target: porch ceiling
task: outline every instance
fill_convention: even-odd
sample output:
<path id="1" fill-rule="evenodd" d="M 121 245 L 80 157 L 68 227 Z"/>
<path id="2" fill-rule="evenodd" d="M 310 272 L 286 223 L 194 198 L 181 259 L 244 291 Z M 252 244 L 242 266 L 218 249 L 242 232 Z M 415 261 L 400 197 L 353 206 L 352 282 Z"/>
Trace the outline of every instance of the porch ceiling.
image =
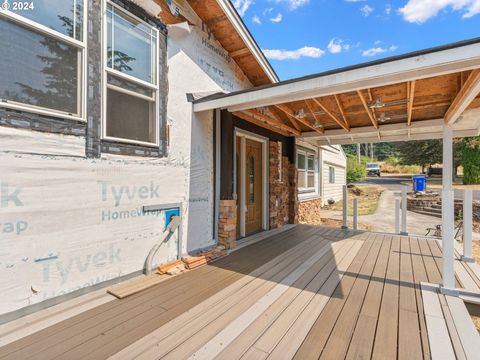
<path id="1" fill-rule="evenodd" d="M 226 109 L 239 117 L 283 134 L 301 136 L 321 144 L 387 141 L 399 141 L 441 137 L 443 122 L 454 124 L 455 136 L 473 136 L 479 133 L 480 107 L 480 38 L 351 67 L 226 95 L 215 95 L 198 100 L 194 104 L 194 111 L 202 111 L 217 108 Z"/>

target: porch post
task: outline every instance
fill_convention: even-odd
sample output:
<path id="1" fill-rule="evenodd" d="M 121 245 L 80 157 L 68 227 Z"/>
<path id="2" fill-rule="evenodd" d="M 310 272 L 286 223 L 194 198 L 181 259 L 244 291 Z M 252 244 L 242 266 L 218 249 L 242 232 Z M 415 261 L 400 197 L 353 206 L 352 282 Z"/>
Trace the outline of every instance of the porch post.
<path id="1" fill-rule="evenodd" d="M 472 222 L 472 205 L 473 197 L 472 190 L 468 189 L 464 191 L 463 208 L 463 243 L 464 247 L 462 259 L 463 261 L 472 262 L 474 261 L 472 254 L 472 233 L 473 229 Z"/>
<path id="2" fill-rule="evenodd" d="M 400 234 L 400 214 L 401 202 L 399 198 L 396 198 L 395 201 L 395 234 Z"/>
<path id="3" fill-rule="evenodd" d="M 453 129 L 451 125 L 445 124 L 443 128 L 443 171 L 442 212 L 442 237 L 443 259 L 443 267 L 442 271 L 443 279 L 443 287 L 446 291 L 455 289 L 454 264 L 454 195 L 452 183 L 453 156 Z"/>
<path id="4" fill-rule="evenodd" d="M 401 230 L 400 235 L 404 235 L 404 236 L 408 235 L 407 224 L 407 186 L 403 186 L 402 189 L 402 201 L 401 199 L 402 205 L 402 213 L 401 226 Z"/>
<path id="5" fill-rule="evenodd" d="M 342 211 L 343 209 L 343 214 L 342 229 L 348 229 L 348 190 L 347 185 L 344 185 L 343 188 L 343 206 Z"/>

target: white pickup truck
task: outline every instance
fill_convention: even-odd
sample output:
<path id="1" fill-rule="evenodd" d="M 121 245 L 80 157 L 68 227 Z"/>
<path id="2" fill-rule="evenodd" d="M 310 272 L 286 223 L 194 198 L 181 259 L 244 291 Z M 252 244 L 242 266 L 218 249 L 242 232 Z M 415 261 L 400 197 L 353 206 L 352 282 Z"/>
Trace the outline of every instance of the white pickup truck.
<path id="1" fill-rule="evenodd" d="M 366 167 L 367 169 L 367 175 L 372 176 L 376 176 L 380 177 L 381 175 L 380 165 L 377 163 L 367 163 Z"/>

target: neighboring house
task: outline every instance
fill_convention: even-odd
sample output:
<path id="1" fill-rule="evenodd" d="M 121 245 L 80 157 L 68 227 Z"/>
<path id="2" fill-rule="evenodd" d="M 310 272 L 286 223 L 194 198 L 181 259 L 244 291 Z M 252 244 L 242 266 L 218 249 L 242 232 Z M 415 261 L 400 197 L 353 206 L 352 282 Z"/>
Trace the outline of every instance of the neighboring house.
<path id="1" fill-rule="evenodd" d="M 298 174 L 299 222 L 315 223 L 319 223 L 320 219 L 321 207 L 327 204 L 329 200 L 338 201 L 342 199 L 342 188 L 346 183 L 346 157 L 341 146 L 337 145 L 331 146 L 316 146 L 311 144 L 304 140 L 297 139 L 296 156 L 296 163 Z"/>
<path id="2" fill-rule="evenodd" d="M 0 242 L 0 286 L 4 295 L 0 307 L 0 320 L 5 321 L 104 285 L 141 273 L 150 249 L 157 243 L 171 215 L 181 214 L 182 222 L 179 232 L 161 248 L 154 262 L 160 264 L 220 243 L 233 248 L 238 238 L 298 221 L 299 199 L 338 199 L 338 189 L 344 182 L 344 155 L 337 147 L 313 148 L 315 172 L 312 176 L 310 150 L 304 153 L 305 163 L 297 176 L 298 156 L 309 146 L 295 143 L 303 130 L 294 117 L 287 122 L 271 109 L 255 114 L 222 110 L 193 113 L 192 101 L 208 94 L 233 92 L 278 82 L 275 73 L 228 0 L 183 1 L 145 0 L 127 1 L 36 0 L 34 10 L 20 12 L 0 10 L 0 136 Z M 315 190 L 310 194 L 312 177 Z"/>

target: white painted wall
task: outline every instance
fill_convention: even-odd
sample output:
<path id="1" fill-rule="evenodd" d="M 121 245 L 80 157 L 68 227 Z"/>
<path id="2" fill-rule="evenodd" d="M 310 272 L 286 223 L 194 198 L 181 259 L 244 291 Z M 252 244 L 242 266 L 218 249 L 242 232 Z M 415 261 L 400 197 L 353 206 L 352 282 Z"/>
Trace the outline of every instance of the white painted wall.
<path id="1" fill-rule="evenodd" d="M 174 203 L 183 203 L 183 246 L 181 253 L 213 245 L 213 120 L 211 111 L 194 115 L 185 93 L 229 91 L 250 87 L 250 83 L 231 59 L 202 25 L 197 18 L 197 23 L 190 27 L 191 32 L 172 31 L 168 43 L 169 90 L 167 111 L 171 137 L 168 157 L 160 159 L 105 155 L 100 159 L 85 159 L 85 138 L 50 134 L 0 127 L 0 181 L 1 185 L 0 230 L 0 285 L 4 299 L 0 306 L 0 315 L 107 280 L 141 270 L 149 250 L 158 239 L 164 224 L 164 213 L 138 217 L 141 206 Z M 155 263 L 162 263 L 176 255 L 176 239 L 161 251 Z"/>
<path id="2" fill-rule="evenodd" d="M 322 170 L 322 184 L 321 188 L 322 192 L 322 203 L 326 204 L 330 198 L 336 201 L 340 201 L 343 195 L 342 188 L 346 183 L 346 157 L 340 145 L 336 145 L 332 146 L 320 146 Z M 335 167 L 335 182 L 330 184 L 329 180 L 329 167 Z"/>

